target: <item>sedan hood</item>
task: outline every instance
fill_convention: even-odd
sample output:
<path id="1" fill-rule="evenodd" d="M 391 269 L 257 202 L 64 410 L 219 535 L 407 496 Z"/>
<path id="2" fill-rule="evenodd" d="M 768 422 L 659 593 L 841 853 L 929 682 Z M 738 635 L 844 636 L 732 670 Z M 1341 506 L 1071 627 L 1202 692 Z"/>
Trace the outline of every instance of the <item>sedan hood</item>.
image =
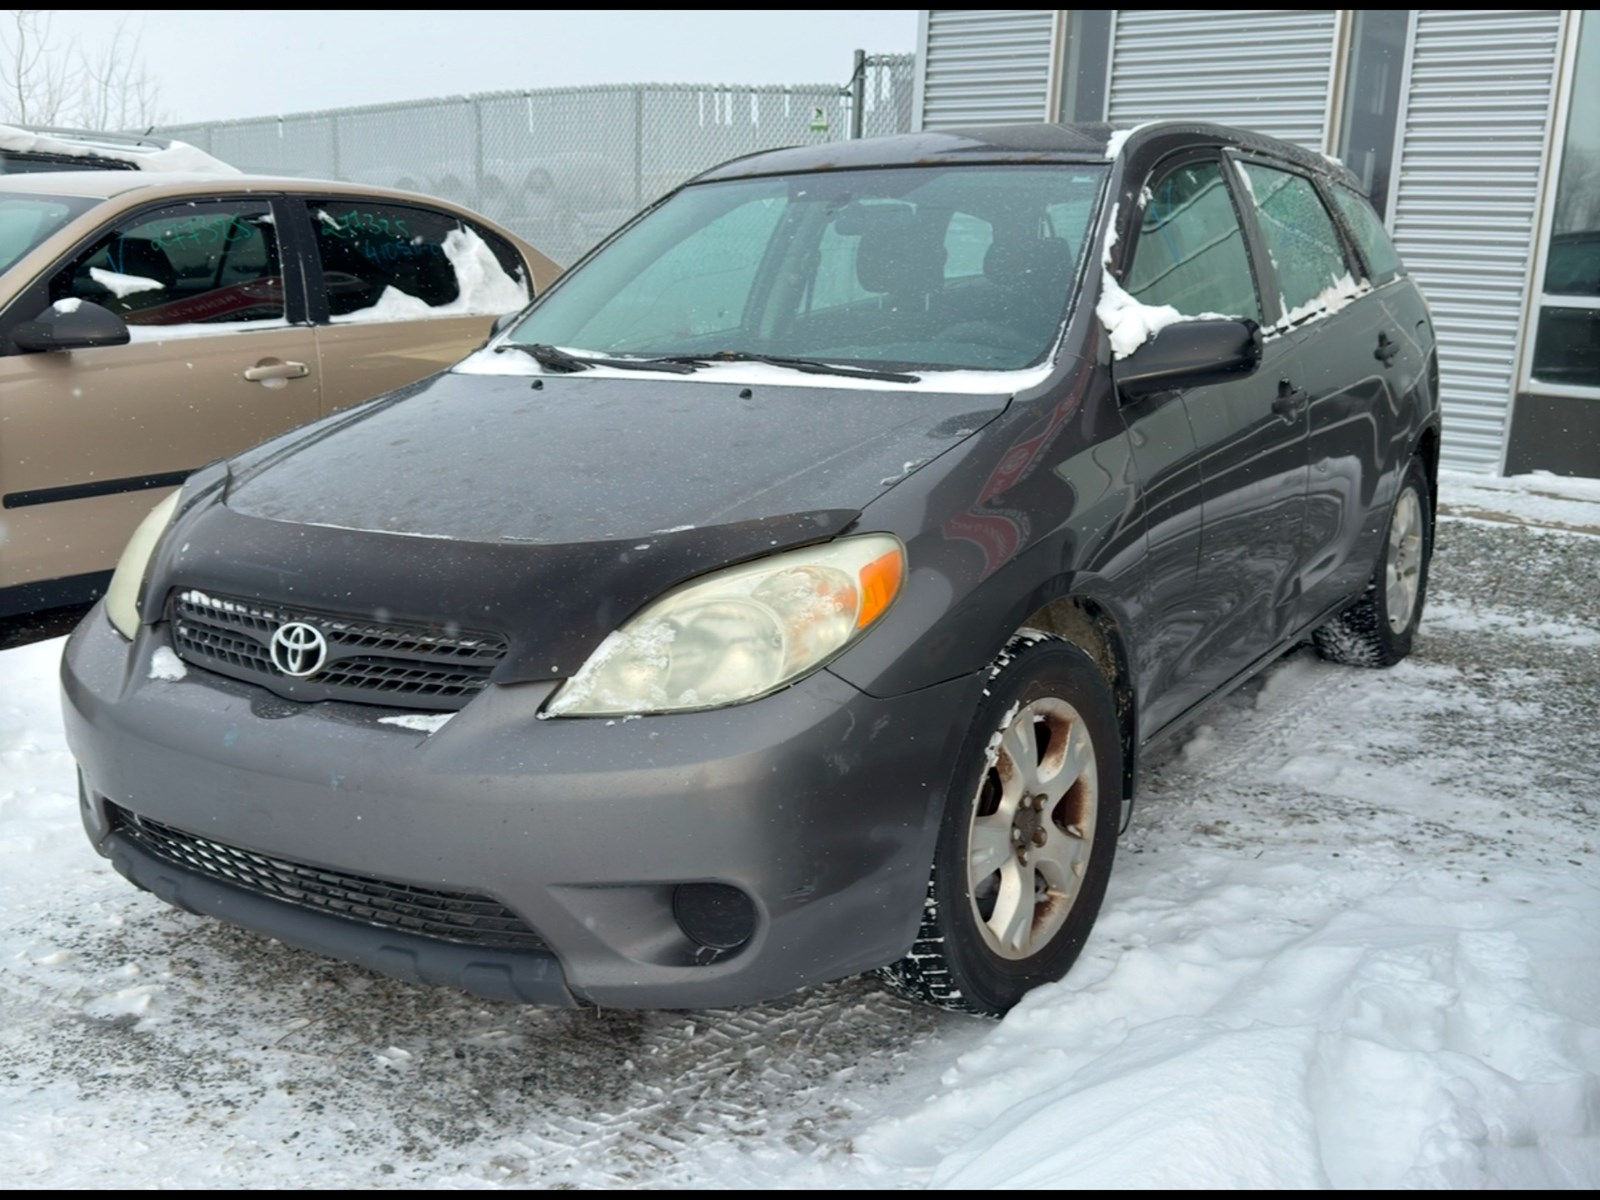
<path id="1" fill-rule="evenodd" d="M 397 400 L 375 404 L 349 420 L 314 429 L 242 476 L 229 491 L 228 505 L 241 515 L 354 530 L 497 543 L 548 545 L 615 541 L 825 510 L 858 510 L 999 413 L 1009 398 L 798 386 L 744 387 L 694 379 L 543 378 L 535 390 L 527 379 L 445 374 Z"/>

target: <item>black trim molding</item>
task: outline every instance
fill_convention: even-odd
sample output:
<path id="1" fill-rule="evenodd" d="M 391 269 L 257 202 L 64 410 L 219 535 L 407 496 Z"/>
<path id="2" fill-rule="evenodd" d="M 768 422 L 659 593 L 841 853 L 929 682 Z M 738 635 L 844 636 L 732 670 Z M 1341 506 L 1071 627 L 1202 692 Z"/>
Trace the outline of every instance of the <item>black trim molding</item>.
<path id="1" fill-rule="evenodd" d="M 5 510 L 161 488 L 180 486 L 192 473 L 192 469 L 151 475 L 89 482 L 6 494 L 0 504 Z"/>
<path id="2" fill-rule="evenodd" d="M 113 574 L 110 570 L 63 578 L 18 585 L 0 589 L 0 618 L 9 617 L 88 603 L 103 595 Z"/>

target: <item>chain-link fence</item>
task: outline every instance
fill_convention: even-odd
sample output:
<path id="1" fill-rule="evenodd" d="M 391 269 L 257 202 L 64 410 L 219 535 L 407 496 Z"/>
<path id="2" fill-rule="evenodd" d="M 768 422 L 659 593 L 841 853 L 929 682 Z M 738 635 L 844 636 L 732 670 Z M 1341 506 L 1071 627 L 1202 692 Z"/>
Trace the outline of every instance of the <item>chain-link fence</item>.
<path id="1" fill-rule="evenodd" d="M 162 127 L 158 133 L 192 143 L 249 173 L 337 179 L 420 191 L 459 202 L 497 220 L 562 264 L 570 263 L 637 209 L 697 172 L 735 156 L 777 147 L 839 140 L 850 136 L 856 94 L 861 96 L 860 133 L 868 137 L 910 130 L 914 55 L 866 55 L 860 80 L 846 86 L 618 85 L 489 93 L 270 117 Z"/>

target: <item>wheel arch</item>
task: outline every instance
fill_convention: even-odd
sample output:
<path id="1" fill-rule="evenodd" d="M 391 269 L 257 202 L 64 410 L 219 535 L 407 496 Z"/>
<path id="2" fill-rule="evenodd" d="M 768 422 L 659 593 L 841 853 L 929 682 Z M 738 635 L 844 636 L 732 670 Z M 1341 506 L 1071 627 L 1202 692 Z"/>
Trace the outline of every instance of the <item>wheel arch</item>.
<path id="1" fill-rule="evenodd" d="M 1048 601 L 1025 619 L 1016 634 L 1038 631 L 1072 643 L 1089 656 L 1105 679 L 1112 693 L 1122 746 L 1123 778 L 1121 782 L 1124 829 L 1130 812 L 1137 780 L 1138 744 L 1137 702 L 1125 637 L 1115 616 L 1108 607 L 1090 595 L 1070 594 Z"/>

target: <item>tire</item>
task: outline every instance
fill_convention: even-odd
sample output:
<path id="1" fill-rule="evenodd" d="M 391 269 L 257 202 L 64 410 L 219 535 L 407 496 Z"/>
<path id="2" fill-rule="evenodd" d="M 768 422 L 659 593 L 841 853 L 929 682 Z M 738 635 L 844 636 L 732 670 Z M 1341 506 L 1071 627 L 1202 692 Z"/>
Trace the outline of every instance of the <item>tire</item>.
<path id="1" fill-rule="evenodd" d="M 990 1016 L 1002 1016 L 1032 988 L 1062 978 L 1080 953 L 1101 906 L 1112 865 L 1121 807 L 1122 746 L 1113 697 L 1104 677 L 1086 653 L 1070 643 L 1035 632 L 1015 637 L 990 668 L 990 680 L 974 718 L 945 807 L 918 935 L 907 956 L 879 972 L 892 989 L 911 999 L 948 1009 Z M 1020 901 L 1024 895 L 1032 901 L 1031 914 Z"/>
<path id="2" fill-rule="evenodd" d="M 1346 665 L 1376 668 L 1393 666 L 1410 653 L 1424 607 L 1431 551 L 1433 526 L 1429 485 L 1419 459 L 1410 460 L 1389 516 L 1388 530 L 1373 577 L 1359 600 L 1312 633 L 1313 643 L 1321 658 Z"/>

